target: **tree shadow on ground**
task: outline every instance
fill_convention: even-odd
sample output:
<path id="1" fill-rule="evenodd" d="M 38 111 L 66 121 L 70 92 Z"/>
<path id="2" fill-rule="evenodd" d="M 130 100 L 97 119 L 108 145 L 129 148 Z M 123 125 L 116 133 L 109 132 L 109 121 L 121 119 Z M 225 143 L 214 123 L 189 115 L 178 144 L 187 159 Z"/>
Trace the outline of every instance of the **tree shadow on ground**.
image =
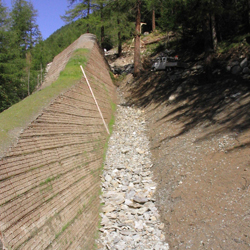
<path id="1" fill-rule="evenodd" d="M 145 108 L 153 103 L 155 109 L 160 105 L 173 105 L 168 113 L 164 113 L 158 121 L 181 121 L 183 126 L 180 132 L 173 137 L 182 135 L 198 125 L 203 124 L 207 129 L 207 134 L 201 140 L 227 131 L 240 132 L 247 131 L 250 127 L 250 87 L 249 80 L 245 80 L 240 76 L 233 75 L 227 72 L 223 72 L 219 75 L 209 75 L 201 72 L 184 79 L 176 79 L 172 81 L 168 78 L 172 77 L 166 72 L 152 72 L 148 71 L 143 73 L 141 77 L 136 79 L 131 85 L 126 87 L 129 89 L 129 96 L 128 103 L 136 106 Z M 172 139 L 168 137 L 162 140 Z"/>

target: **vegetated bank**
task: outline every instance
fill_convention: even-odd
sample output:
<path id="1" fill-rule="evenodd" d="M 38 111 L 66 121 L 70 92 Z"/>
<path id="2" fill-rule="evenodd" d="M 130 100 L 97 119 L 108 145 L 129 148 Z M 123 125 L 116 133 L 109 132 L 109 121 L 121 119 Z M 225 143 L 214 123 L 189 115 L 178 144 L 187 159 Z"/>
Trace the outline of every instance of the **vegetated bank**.
<path id="1" fill-rule="evenodd" d="M 83 66 L 107 125 L 111 121 L 115 103 L 115 97 L 114 86 L 110 77 L 109 68 L 93 35 L 85 34 L 55 58 L 51 67 L 50 82 L 46 82 L 39 91 L 0 114 L 1 134 L 0 187 L 1 196 L 0 205 L 0 221 L 1 243 L 8 249 L 28 249 L 35 247 L 42 249 L 75 249 L 79 247 L 86 249 L 93 249 L 99 216 L 100 172 L 102 168 L 104 150 L 108 135 L 85 80 L 82 75 L 80 65 Z M 52 77 L 58 75 L 57 81 Z"/>

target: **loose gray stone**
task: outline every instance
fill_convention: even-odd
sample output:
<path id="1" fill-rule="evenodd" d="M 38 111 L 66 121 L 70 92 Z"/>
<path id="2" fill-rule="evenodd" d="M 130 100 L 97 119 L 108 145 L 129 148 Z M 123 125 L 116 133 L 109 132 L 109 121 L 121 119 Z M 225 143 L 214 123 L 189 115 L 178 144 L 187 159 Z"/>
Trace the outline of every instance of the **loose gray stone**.
<path id="1" fill-rule="evenodd" d="M 102 180 L 102 193 L 100 200 L 106 205 L 102 208 L 103 214 L 101 214 L 102 219 L 99 239 L 97 241 L 100 250 L 114 249 L 121 250 L 149 250 L 154 249 L 157 245 L 162 250 L 169 250 L 168 244 L 164 242 L 165 238 L 161 230 L 164 228 L 161 223 L 159 215 L 153 201 L 153 196 L 156 186 L 152 179 L 153 174 L 150 169 L 152 165 L 150 157 L 149 142 L 145 133 L 145 122 L 144 111 L 130 107 L 118 105 L 117 110 L 116 122 L 112 136 L 110 138 L 104 168 Z"/>
<path id="2" fill-rule="evenodd" d="M 250 69 L 247 67 L 243 68 L 243 71 L 241 71 L 245 74 L 250 74 Z"/>
<path id="3" fill-rule="evenodd" d="M 112 179 L 112 177 L 110 175 L 106 175 L 105 178 L 105 180 L 109 183 Z"/>
<path id="4" fill-rule="evenodd" d="M 145 151 L 139 148 L 136 148 L 136 152 L 140 154 L 144 154 L 145 152 Z"/>
<path id="5" fill-rule="evenodd" d="M 114 207 L 110 205 L 106 206 L 105 205 L 102 209 L 103 212 L 106 213 L 111 212 L 115 210 L 115 207 Z"/>
<path id="6" fill-rule="evenodd" d="M 125 199 L 125 205 L 130 206 L 132 206 L 133 205 L 133 201 L 129 200 L 130 199 Z"/>
<path id="7" fill-rule="evenodd" d="M 135 229 L 140 230 L 144 229 L 143 228 L 143 221 L 141 220 L 139 221 L 135 221 Z"/>
<path id="8" fill-rule="evenodd" d="M 142 196 L 137 196 L 137 195 L 132 199 L 136 202 L 142 204 L 146 203 L 148 200 L 147 198 Z"/>
<path id="9" fill-rule="evenodd" d="M 123 195 L 118 195 L 110 199 L 110 201 L 112 204 L 119 205 L 123 203 L 124 203 L 125 199 Z"/>
<path id="10" fill-rule="evenodd" d="M 231 62 L 230 66 L 232 67 L 237 66 L 241 65 L 240 64 L 239 61 L 235 61 Z"/>
<path id="11" fill-rule="evenodd" d="M 143 208 L 138 209 L 137 213 L 141 215 L 142 215 L 149 210 L 148 209 L 147 207 L 141 207 Z"/>
<path id="12" fill-rule="evenodd" d="M 248 74 L 244 74 L 242 78 L 246 80 L 250 80 L 250 75 Z"/>
<path id="13" fill-rule="evenodd" d="M 236 65 L 237 66 L 233 66 L 232 69 L 232 74 L 239 74 L 241 72 L 242 68 L 240 66 Z"/>
<path id="14" fill-rule="evenodd" d="M 116 219 L 117 218 L 117 214 L 115 213 L 107 213 L 106 216 L 111 219 Z"/>
<path id="15" fill-rule="evenodd" d="M 133 199 L 133 197 L 134 197 L 136 193 L 134 189 L 132 189 L 126 193 L 125 198 L 128 199 Z"/>
<path id="16" fill-rule="evenodd" d="M 134 208 L 141 208 L 143 206 L 141 204 L 135 203 L 133 201 L 133 203 L 129 205 L 129 207 Z"/>
<path id="17" fill-rule="evenodd" d="M 196 65 L 191 68 L 192 70 L 196 70 L 203 69 L 203 66 L 201 65 Z"/>
<path id="18" fill-rule="evenodd" d="M 104 216 L 102 219 L 101 225 L 105 225 L 109 223 L 109 220 L 107 216 Z"/>
<path id="19" fill-rule="evenodd" d="M 119 237 L 115 237 L 114 242 L 113 240 L 114 244 L 117 244 L 121 239 Z"/>
<path id="20" fill-rule="evenodd" d="M 240 64 L 241 68 L 244 68 L 248 66 L 248 61 L 246 57 Z"/>
<path id="21" fill-rule="evenodd" d="M 126 147 L 128 148 L 122 148 L 121 151 L 124 155 L 125 154 L 129 152 L 130 150 L 130 148 Z"/>

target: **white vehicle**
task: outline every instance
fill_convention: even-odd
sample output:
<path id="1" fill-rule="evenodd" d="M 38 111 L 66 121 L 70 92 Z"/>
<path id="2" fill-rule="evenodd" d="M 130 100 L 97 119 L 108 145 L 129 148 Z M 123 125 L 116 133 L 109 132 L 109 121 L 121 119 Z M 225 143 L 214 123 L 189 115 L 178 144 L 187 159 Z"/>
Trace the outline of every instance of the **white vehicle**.
<path id="1" fill-rule="evenodd" d="M 177 56 L 173 58 L 174 57 L 170 57 L 166 56 L 167 57 L 158 57 L 151 67 L 153 71 L 158 71 L 172 69 L 170 68 L 177 67 L 186 68 L 189 66 L 186 64 L 178 61 L 178 57 Z"/>

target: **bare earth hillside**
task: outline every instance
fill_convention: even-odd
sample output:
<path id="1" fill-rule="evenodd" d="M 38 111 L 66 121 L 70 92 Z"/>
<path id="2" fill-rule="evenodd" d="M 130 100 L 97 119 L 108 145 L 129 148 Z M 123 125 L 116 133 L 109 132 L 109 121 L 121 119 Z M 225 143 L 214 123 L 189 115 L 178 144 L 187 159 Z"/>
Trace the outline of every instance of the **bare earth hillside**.
<path id="1" fill-rule="evenodd" d="M 147 116 L 148 132 L 151 143 L 151 152 L 153 156 L 155 180 L 158 184 L 158 188 L 156 198 L 162 221 L 165 225 L 166 240 L 170 245 L 170 249 L 250 249 L 250 119 L 250 85 L 249 81 L 225 71 L 220 66 L 224 61 L 219 61 L 216 65 L 221 72 L 208 77 L 204 72 L 192 73 L 181 79 L 170 79 L 173 73 L 161 72 L 151 72 L 149 68 L 143 72 L 141 78 L 134 80 L 130 74 L 119 87 L 126 97 L 128 105 L 134 105 L 143 108 Z"/>

